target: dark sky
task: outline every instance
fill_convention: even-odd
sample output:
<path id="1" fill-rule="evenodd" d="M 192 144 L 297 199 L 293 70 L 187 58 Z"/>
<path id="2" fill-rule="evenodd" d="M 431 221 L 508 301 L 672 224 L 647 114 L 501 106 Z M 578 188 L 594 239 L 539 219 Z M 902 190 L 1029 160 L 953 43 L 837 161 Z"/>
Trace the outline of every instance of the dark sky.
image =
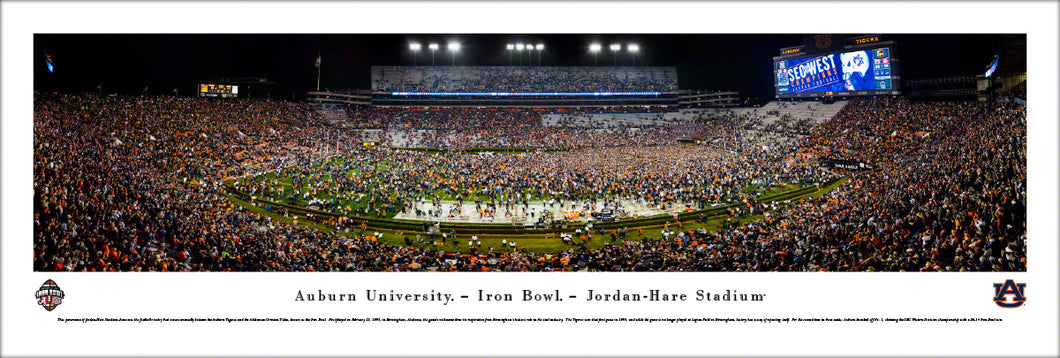
<path id="1" fill-rule="evenodd" d="M 442 47 L 435 55 L 435 65 L 451 65 L 452 57 L 445 47 L 450 40 L 460 41 L 461 49 L 455 58 L 457 65 L 509 65 L 508 43 L 543 43 L 546 49 L 541 54 L 540 63 L 547 66 L 594 66 L 594 57 L 588 51 L 589 42 L 600 42 L 605 48 L 598 56 L 599 65 L 614 65 L 616 58 L 607 48 L 610 43 L 623 43 L 623 51 L 617 55 L 617 65 L 633 65 L 635 58 L 625 51 L 625 44 L 637 43 L 641 48 L 636 65 L 677 67 L 681 89 L 738 90 L 742 96 L 773 97 L 772 59 L 780 48 L 802 45 L 802 34 L 592 34 L 498 35 L 420 34 L 409 35 L 371 34 L 225 34 L 187 35 L 123 34 L 117 35 L 39 34 L 35 36 L 34 88 L 47 91 L 93 91 L 101 83 L 105 92 L 138 93 L 147 85 L 151 93 L 168 93 L 179 86 L 181 94 L 193 94 L 197 81 L 212 77 L 262 77 L 274 82 L 273 97 L 290 98 L 291 94 L 302 94 L 316 87 L 316 70 L 313 64 L 318 53 L 323 57 L 321 87 L 333 89 L 370 89 L 370 65 L 413 65 L 413 57 L 407 43 L 416 41 L 425 46 L 415 59 L 419 65 L 430 65 L 431 55 L 426 43 L 437 42 Z M 985 34 L 920 35 L 883 35 L 897 42 L 896 56 L 900 61 L 902 79 L 980 74 L 1001 48 L 1006 36 Z M 56 72 L 50 74 L 45 66 L 44 53 L 51 55 Z M 537 53 L 533 53 L 533 66 L 538 64 Z M 523 52 L 523 64 L 527 64 L 529 55 Z M 518 62 L 519 57 L 513 53 L 512 62 Z"/>

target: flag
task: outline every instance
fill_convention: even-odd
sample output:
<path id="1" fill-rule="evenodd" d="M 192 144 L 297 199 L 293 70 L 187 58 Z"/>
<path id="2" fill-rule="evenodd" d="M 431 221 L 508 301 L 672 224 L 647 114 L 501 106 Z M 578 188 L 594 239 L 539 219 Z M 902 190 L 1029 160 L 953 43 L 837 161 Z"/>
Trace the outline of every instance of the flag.
<path id="1" fill-rule="evenodd" d="M 46 59 L 46 65 L 49 71 L 50 72 L 54 73 L 54 69 L 52 64 L 52 60 L 50 54 L 45 53 Z"/>
<path id="2" fill-rule="evenodd" d="M 318 59 L 317 57 L 315 64 L 315 67 L 319 68 L 321 64 L 321 56 L 318 55 Z"/>

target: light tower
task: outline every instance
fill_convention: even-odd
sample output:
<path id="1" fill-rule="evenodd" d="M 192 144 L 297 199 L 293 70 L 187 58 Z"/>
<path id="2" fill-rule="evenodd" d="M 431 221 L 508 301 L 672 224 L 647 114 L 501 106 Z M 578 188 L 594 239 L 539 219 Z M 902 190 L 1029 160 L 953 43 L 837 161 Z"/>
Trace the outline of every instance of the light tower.
<path id="1" fill-rule="evenodd" d="M 432 66 L 436 65 L 435 64 L 435 60 L 434 62 L 435 56 L 435 52 L 439 49 L 439 45 L 436 43 L 432 43 L 427 47 L 431 50 L 432 58 Z"/>
<path id="2" fill-rule="evenodd" d="M 598 53 L 601 51 L 602 47 L 599 43 L 594 43 L 589 45 L 589 50 L 594 56 L 594 62 L 598 67 Z"/>
<path id="3" fill-rule="evenodd" d="M 456 42 L 450 42 L 447 47 L 450 52 L 451 52 L 452 60 L 452 65 L 455 66 L 455 53 L 459 51 L 461 46 L 460 43 Z"/>
<path id="4" fill-rule="evenodd" d="M 629 52 L 633 54 L 634 58 L 634 66 L 636 66 L 638 57 L 639 57 L 639 45 L 637 44 L 632 43 L 627 45 L 627 48 Z"/>
<path id="5" fill-rule="evenodd" d="M 414 59 L 414 67 L 416 64 L 416 58 L 418 53 L 421 49 L 421 44 L 417 43 L 410 43 L 409 46 L 410 51 L 412 51 Z"/>

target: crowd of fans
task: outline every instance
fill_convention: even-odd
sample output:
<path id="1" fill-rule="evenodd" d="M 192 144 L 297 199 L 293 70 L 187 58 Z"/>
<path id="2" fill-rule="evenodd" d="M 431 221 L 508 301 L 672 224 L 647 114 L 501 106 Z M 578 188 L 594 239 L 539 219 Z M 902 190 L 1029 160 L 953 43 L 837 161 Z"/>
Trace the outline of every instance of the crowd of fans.
<path id="1" fill-rule="evenodd" d="M 516 108 L 481 108 L 439 107 L 427 109 L 423 108 L 381 107 L 352 107 L 345 110 L 349 120 L 344 124 L 346 128 L 370 129 L 455 129 L 520 126 L 527 127 L 540 125 L 542 115 L 551 114 L 574 116 L 596 113 L 616 114 L 627 113 L 674 113 L 674 108 L 666 106 L 609 106 L 605 107 L 567 107 L 520 109 Z"/>
<path id="2" fill-rule="evenodd" d="M 405 67 L 378 66 L 373 68 L 373 90 L 391 92 L 583 92 L 677 92 L 677 81 L 676 70 L 671 67 L 515 67 L 509 66 L 487 67 L 435 67 L 431 66 Z"/>
<path id="3" fill-rule="evenodd" d="M 636 271 L 1026 271 L 1026 107 L 1010 103 L 911 103 L 903 99 L 879 97 L 851 101 L 834 119 L 805 131 L 796 144 L 765 149 L 741 138 L 750 116 L 723 116 L 698 121 L 702 138 L 733 138 L 697 146 L 677 146 L 652 135 L 622 139 L 584 130 L 569 133 L 568 142 L 585 141 L 592 149 L 507 155 L 438 154 L 352 146 L 348 132 L 331 124 L 309 106 L 280 101 L 38 94 L 34 95 L 34 268 L 47 271 L 418 271 L 422 270 L 513 271 L 577 270 Z M 241 191 L 267 197 L 337 193 L 315 204 L 351 218 L 417 210 L 440 195 L 488 197 L 488 204 L 503 211 L 527 209 L 535 199 L 582 203 L 633 200 L 658 205 L 708 205 L 717 202 L 744 202 L 758 212 L 770 209 L 765 218 L 713 232 L 676 230 L 660 237 L 622 234 L 599 250 L 575 247 L 558 254 L 539 254 L 518 249 L 468 254 L 387 244 L 356 228 L 356 219 L 323 223 L 351 234 L 342 236 L 291 225 L 246 211 L 222 196 L 226 177 Z M 818 198 L 805 198 L 785 207 L 761 207 L 741 187 L 776 182 L 818 182 L 836 175 L 817 167 L 818 158 L 870 162 L 875 170 L 847 172 L 851 181 Z M 568 128 L 546 129 L 505 110 L 477 119 L 456 118 L 444 113 L 403 111 L 415 128 L 443 125 L 439 130 L 480 136 L 528 138 L 522 130 L 573 130 Z M 280 194 L 274 179 L 256 174 L 272 172 L 294 181 Z M 359 213 L 336 204 L 344 199 L 365 201 Z M 493 115 L 516 116 L 511 124 L 497 128 Z M 776 128 L 806 125 L 786 122 Z M 460 124 L 441 124 L 453 118 Z"/>
<path id="4" fill-rule="evenodd" d="M 512 127 L 541 127 L 541 118 L 539 113 L 528 109 L 496 108 L 434 108 L 432 109 L 389 109 L 388 111 L 395 114 L 388 120 L 386 128 L 391 129 L 403 130 L 416 129 L 441 130 L 471 130 Z"/>
<path id="5" fill-rule="evenodd" d="M 593 123 L 575 123 L 571 120 L 545 124 L 542 118 L 543 114 L 560 113 L 568 119 L 579 113 L 598 113 L 592 111 L 615 110 L 609 114 L 619 113 L 628 114 L 636 110 L 657 111 L 663 107 L 618 107 L 606 109 L 552 108 L 390 108 L 355 109 L 349 113 L 351 117 L 348 128 L 361 129 L 381 129 L 383 144 L 395 147 L 456 148 L 571 148 L 617 146 L 645 144 L 671 144 L 693 129 L 673 125 L 679 122 L 661 120 L 666 112 L 640 114 L 652 120 L 618 125 L 597 121 Z"/>
<path id="6" fill-rule="evenodd" d="M 223 262 L 233 252 L 259 257 L 280 251 L 296 231 L 306 235 L 319 235 L 290 227 L 264 232 L 249 228 L 267 220 L 241 211 L 219 194 L 222 178 L 272 171 L 293 165 L 306 165 L 347 149 L 325 139 L 340 135 L 310 107 L 282 101 L 254 100 L 219 101 L 193 98 L 34 94 L 34 242 L 35 268 L 39 270 L 230 270 Z M 248 248 L 244 251 L 233 251 L 236 246 Z"/>
<path id="7" fill-rule="evenodd" d="M 998 93 L 999 96 L 1003 98 L 1017 98 L 1023 100 L 1027 100 L 1027 95 L 1026 80 L 1025 80 L 1011 87 L 1002 89 Z"/>
<path id="8" fill-rule="evenodd" d="M 350 215 L 382 216 L 399 211 L 408 213 L 421 209 L 426 202 L 436 205 L 443 197 L 486 200 L 488 204 L 506 207 L 504 214 L 513 214 L 517 207 L 521 208 L 520 215 L 530 211 L 532 202 L 553 202 L 548 205 L 588 205 L 618 200 L 662 208 L 705 208 L 710 205 L 750 201 L 754 196 L 742 190 L 749 185 L 769 185 L 784 182 L 812 183 L 826 181 L 829 177 L 812 166 L 772 165 L 783 158 L 772 152 L 751 152 L 741 155 L 711 147 L 699 146 L 622 146 L 551 152 L 534 152 L 515 155 L 488 155 L 449 153 L 440 154 L 403 150 L 392 153 L 380 151 L 356 153 L 342 160 L 316 167 L 281 171 L 280 176 L 302 184 L 299 192 L 276 193 L 274 181 L 261 178 L 242 181 L 235 186 L 238 190 L 263 197 L 292 199 L 309 192 L 351 193 L 343 196 L 330 196 L 322 203 L 325 210 Z M 366 204 L 360 211 L 350 209 L 363 199 Z M 371 175 L 348 175 L 352 171 Z"/>
<path id="9" fill-rule="evenodd" d="M 694 116 L 698 131 L 692 133 L 689 137 L 696 140 L 708 142 L 717 147 L 739 152 L 750 150 L 761 149 L 784 153 L 790 153 L 793 149 L 793 145 L 807 135 L 811 129 L 817 125 L 813 119 L 808 118 L 798 119 L 786 113 L 782 114 L 778 111 L 767 111 L 763 114 L 756 110 L 739 113 L 732 110 L 725 109 L 706 114 L 699 114 Z M 764 120 L 768 117 L 778 117 L 769 123 Z"/>
<path id="10" fill-rule="evenodd" d="M 851 183 L 830 195 L 827 201 L 785 212 L 771 220 L 783 220 L 792 224 L 770 230 L 768 242 L 775 248 L 788 252 L 805 244 L 813 245 L 818 239 L 835 240 L 826 254 L 845 258 L 813 264 L 830 270 L 842 267 L 857 270 L 1019 271 L 1026 270 L 1026 106 L 1002 103 L 913 103 L 901 98 L 878 97 L 853 101 L 825 126 L 817 127 L 798 152 L 832 159 L 850 159 L 874 163 L 877 170 L 853 174 Z"/>
<path id="11" fill-rule="evenodd" d="M 634 126 L 645 126 L 652 127 L 664 125 L 674 125 L 688 121 L 676 112 L 642 113 L 638 113 L 633 116 L 614 113 L 611 113 L 592 113 L 588 114 L 574 113 L 551 114 L 546 122 L 550 126 L 574 128 L 618 128 Z"/>
<path id="12" fill-rule="evenodd" d="M 428 131 L 407 135 L 407 146 L 435 148 L 573 148 L 606 147 L 637 145 L 651 145 L 674 144 L 681 133 L 678 127 L 655 126 L 632 128 L 622 128 L 605 131 L 583 128 L 549 127 L 537 126 L 535 127 L 500 127 L 492 129 L 441 131 Z"/>

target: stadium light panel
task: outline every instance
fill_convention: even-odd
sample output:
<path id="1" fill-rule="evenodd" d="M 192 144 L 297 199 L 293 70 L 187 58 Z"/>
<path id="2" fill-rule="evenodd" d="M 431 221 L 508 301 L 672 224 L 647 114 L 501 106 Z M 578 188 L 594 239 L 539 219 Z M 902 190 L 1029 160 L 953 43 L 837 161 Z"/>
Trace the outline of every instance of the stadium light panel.
<path id="1" fill-rule="evenodd" d="M 448 44 L 448 48 L 450 51 L 454 51 L 454 52 L 459 50 L 461 46 L 460 43 L 452 42 Z"/>
<path id="2" fill-rule="evenodd" d="M 544 49 L 544 45 L 542 44 L 537 44 L 536 46 L 536 50 L 540 51 Z"/>
<path id="3" fill-rule="evenodd" d="M 517 51 L 523 51 L 525 47 L 524 44 L 523 44 L 519 43 L 521 44 L 516 44 L 515 47 Z"/>
<path id="4" fill-rule="evenodd" d="M 409 49 L 413 51 L 419 51 L 421 48 L 421 44 L 417 43 L 412 43 L 409 45 Z"/>
<path id="5" fill-rule="evenodd" d="M 595 44 L 595 43 L 590 45 L 589 50 L 592 52 L 597 52 L 601 51 L 602 47 L 600 44 Z"/>
<path id="6" fill-rule="evenodd" d="M 432 50 L 436 50 L 439 49 L 439 45 L 435 43 L 430 43 L 428 47 Z"/>
<path id="7" fill-rule="evenodd" d="M 621 45 L 619 44 L 611 44 L 610 46 L 610 50 L 613 51 L 618 51 L 621 49 Z"/>
<path id="8" fill-rule="evenodd" d="M 513 50 L 515 47 L 515 45 L 513 44 L 507 44 L 506 49 L 509 50 Z"/>
<path id="9" fill-rule="evenodd" d="M 639 50 L 639 45 L 635 44 L 630 44 L 626 46 L 628 47 L 626 48 L 630 51 L 628 52 L 638 52 Z"/>

